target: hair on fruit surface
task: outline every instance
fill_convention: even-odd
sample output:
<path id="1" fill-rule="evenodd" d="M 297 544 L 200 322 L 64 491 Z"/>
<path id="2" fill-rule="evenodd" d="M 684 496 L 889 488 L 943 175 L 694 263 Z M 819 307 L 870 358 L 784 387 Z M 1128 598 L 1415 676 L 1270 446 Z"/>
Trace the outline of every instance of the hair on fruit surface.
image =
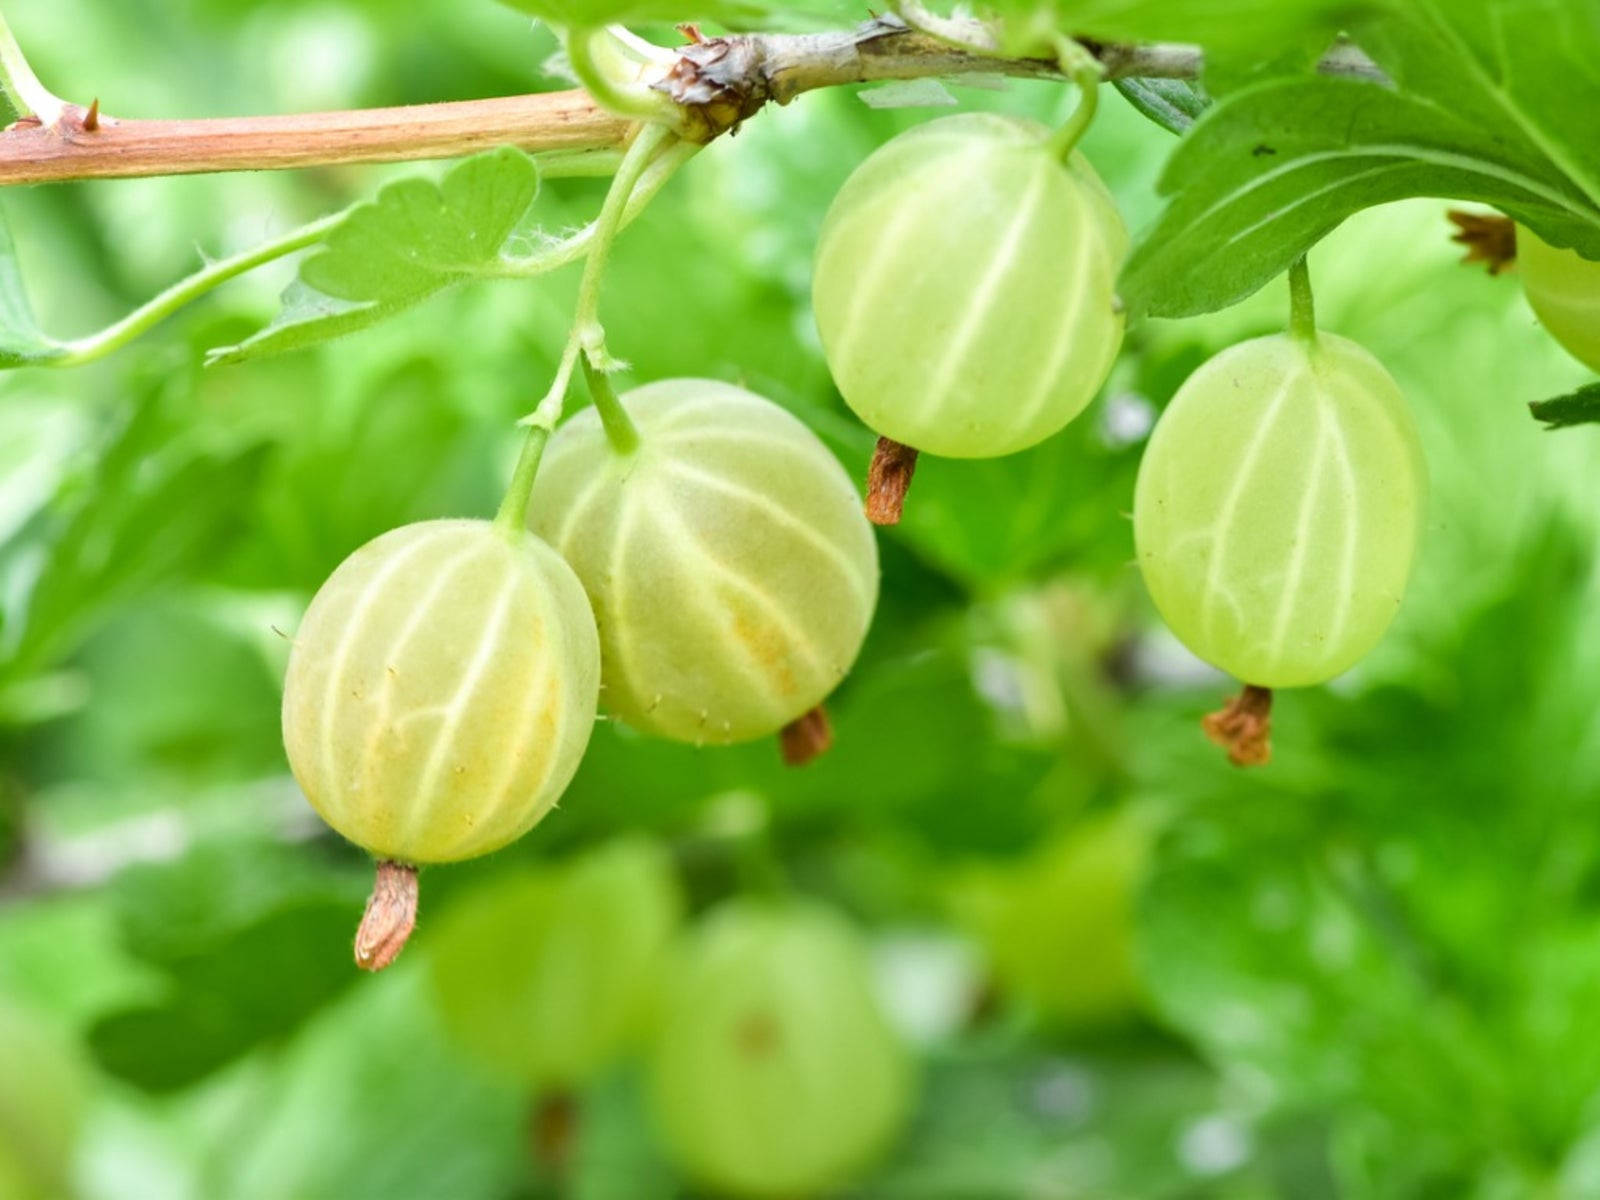
<path id="1" fill-rule="evenodd" d="M 606 708 L 640 730 L 696 744 L 736 743 L 775 733 L 819 704 L 843 678 L 858 654 L 873 614 L 878 588 L 878 550 L 855 487 L 839 463 L 810 429 L 781 407 L 744 389 L 710 380 L 676 379 L 647 384 L 616 400 L 627 420 L 626 433 L 608 432 L 599 409 L 580 411 L 552 438 L 533 493 L 529 522 L 568 560 L 590 596 L 600 631 Z"/>
<path id="2" fill-rule="evenodd" d="M 534 535 L 483 521 L 445 520 L 413 524 L 388 532 L 354 552 L 318 591 L 296 635 L 285 687 L 282 730 L 291 768 L 313 806 L 336 831 L 380 858 L 408 864 L 448 862 L 488 853 L 519 837 L 547 813 L 573 775 L 592 729 L 598 690 L 598 641 L 583 590 L 565 563 Z"/>

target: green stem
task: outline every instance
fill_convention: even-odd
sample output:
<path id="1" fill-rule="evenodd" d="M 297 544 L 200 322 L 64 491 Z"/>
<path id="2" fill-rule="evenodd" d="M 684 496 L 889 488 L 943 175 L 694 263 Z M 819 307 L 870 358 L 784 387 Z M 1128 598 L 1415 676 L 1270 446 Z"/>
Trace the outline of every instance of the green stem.
<path id="1" fill-rule="evenodd" d="M 539 425 L 528 429 L 509 487 L 494 521 L 496 527 L 510 534 L 520 534 L 525 527 L 527 510 L 543 452 L 550 436 L 550 430 Z"/>
<path id="2" fill-rule="evenodd" d="M 1290 292 L 1290 331 L 1293 336 L 1310 345 L 1316 344 L 1317 334 L 1313 296 L 1306 257 L 1302 256 L 1289 268 L 1288 277 Z"/>
<path id="3" fill-rule="evenodd" d="M 603 28 L 577 27 L 567 31 L 564 41 L 568 60 L 580 84 L 605 108 L 620 115 L 656 122 L 674 116 L 674 106 L 667 96 L 643 84 L 619 78 L 621 71 L 608 70 L 607 65 L 621 66 L 611 35 Z M 610 64 L 602 64 L 601 57 L 613 60 Z"/>
<path id="4" fill-rule="evenodd" d="M 603 328 L 598 319 L 599 290 L 610 253 L 633 191 L 656 153 L 674 134 L 664 126 L 652 124 L 644 126 L 628 151 L 593 226 L 577 300 L 573 328 L 550 389 L 523 423 L 552 429 L 559 418 L 580 356 L 602 371 L 613 366 L 605 349 Z"/>
<path id="5" fill-rule="evenodd" d="M 640 440 L 639 432 L 618 398 L 606 373 L 596 369 L 586 354 L 582 359 L 582 366 L 591 397 L 613 450 L 619 455 L 627 455 L 637 450 Z"/>
<path id="6" fill-rule="evenodd" d="M 102 357 L 126 344 L 186 304 L 212 290 L 221 284 L 256 267 L 317 243 L 346 217 L 346 211 L 340 211 L 289 232 L 273 240 L 231 257 L 217 261 L 165 290 L 118 321 L 93 334 L 61 343 L 62 354 L 48 359 L 49 366 L 76 366 Z"/>
<path id="7" fill-rule="evenodd" d="M 568 178 L 601 177 L 614 175 L 622 162 L 623 154 L 619 149 L 584 149 L 580 150 L 553 150 L 536 153 L 532 156 L 539 168 L 541 178 Z"/>
<path id="8" fill-rule="evenodd" d="M 3 15 L 0 15 L 0 87 L 21 116 L 31 115 L 47 126 L 55 125 L 60 119 L 64 108 L 63 102 L 47 90 L 37 78 L 22 51 Z"/>
<path id="9" fill-rule="evenodd" d="M 495 268 L 495 274 L 507 277 L 530 277 L 544 274 L 585 257 L 596 240 L 598 225 L 597 220 L 566 239 L 526 256 L 502 258 Z M 638 216 L 678 169 L 703 147 L 689 142 L 679 142 L 663 152 L 652 162 L 631 193 L 620 226 L 624 228 Z"/>
<path id="10" fill-rule="evenodd" d="M 1050 143 L 1051 150 L 1063 162 L 1067 161 L 1092 123 L 1098 109 L 1099 87 L 1103 77 L 1103 69 L 1097 59 L 1078 43 L 1063 37 L 1058 44 L 1058 54 L 1062 69 L 1078 86 L 1080 93 L 1079 102 L 1070 117 L 1052 137 Z"/>

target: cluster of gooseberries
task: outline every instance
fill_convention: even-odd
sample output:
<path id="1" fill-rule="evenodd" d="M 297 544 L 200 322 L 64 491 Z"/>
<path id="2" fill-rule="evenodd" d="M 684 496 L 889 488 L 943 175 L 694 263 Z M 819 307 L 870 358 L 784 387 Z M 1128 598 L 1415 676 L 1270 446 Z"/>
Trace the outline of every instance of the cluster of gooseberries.
<path id="1" fill-rule="evenodd" d="M 682 896 L 668 854 L 646 841 L 626 840 L 591 850 L 560 866 L 516 873 L 480 886 L 448 908 L 425 946 L 431 989 L 446 1029 L 481 1064 L 533 1092 L 539 1155 L 554 1167 L 566 1158 L 576 1092 L 619 1062 L 635 1055 L 644 1062 L 650 1111 L 665 1148 L 689 1176 L 723 1194 L 787 1197 L 822 1194 L 861 1169 L 896 1135 L 909 1115 L 910 1067 L 905 1048 L 878 1004 L 866 956 L 854 929 L 842 916 L 814 902 L 783 898 L 725 900 L 684 928 Z"/>
<path id="2" fill-rule="evenodd" d="M 814 306 L 826 359 L 845 402 L 880 436 L 863 509 L 853 484 L 821 441 L 785 409 L 740 387 L 699 378 L 658 381 L 616 397 L 591 301 L 607 247 L 641 174 L 675 135 L 647 123 L 628 154 L 597 225 L 571 344 L 552 394 L 557 415 L 575 365 L 581 363 L 596 404 L 559 428 L 537 419 L 506 504 L 495 521 L 430 521 L 390 532 L 352 554 L 317 593 L 294 643 L 282 721 L 290 764 L 314 807 L 336 830 L 380 859 L 379 884 L 357 940 L 357 962 L 376 969 L 395 957 L 415 917 L 415 865 L 484 855 L 521 836 L 554 805 L 581 760 L 600 703 L 639 731 L 702 746 L 781 734 L 795 762 L 824 747 L 829 736 L 820 705 L 857 658 L 876 604 L 879 562 L 870 524 L 897 521 L 918 453 L 981 458 L 1018 452 L 1062 430 L 1100 390 L 1120 349 L 1124 322 L 1114 288 L 1128 238 L 1108 191 L 1075 146 L 1093 114 L 1098 71 L 1073 67 L 1084 101 L 1061 131 L 997 114 L 935 119 L 887 143 L 858 168 L 828 212 L 815 255 Z M 1415 427 L 1396 383 L 1361 346 L 1316 329 L 1304 261 L 1291 270 L 1291 329 L 1229 348 L 1182 385 L 1153 433 L 1137 481 L 1133 518 L 1138 560 L 1154 604 L 1184 645 L 1246 686 L 1205 728 L 1241 764 L 1265 761 L 1271 688 L 1313 686 L 1344 671 L 1376 645 L 1400 605 L 1419 533 L 1426 478 Z M 1545 323 L 1576 354 L 1600 366 L 1592 303 L 1599 266 L 1525 236 L 1529 295 Z"/>

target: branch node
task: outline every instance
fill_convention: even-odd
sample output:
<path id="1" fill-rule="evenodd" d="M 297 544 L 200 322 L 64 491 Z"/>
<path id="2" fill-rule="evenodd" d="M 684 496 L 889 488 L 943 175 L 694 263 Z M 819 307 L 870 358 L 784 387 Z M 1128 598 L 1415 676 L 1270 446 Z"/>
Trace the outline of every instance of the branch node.
<path id="1" fill-rule="evenodd" d="M 418 880 L 416 867 L 393 861 L 382 861 L 377 865 L 375 885 L 356 935 L 354 952 L 356 965 L 364 970 L 376 972 L 390 965 L 400 954 L 415 926 L 418 902 Z"/>
<path id="2" fill-rule="evenodd" d="M 1264 765 L 1271 761 L 1270 718 L 1273 696 L 1271 689 L 1246 684 L 1239 695 L 1231 699 L 1222 710 L 1208 715 L 1201 720 L 1202 728 L 1209 739 L 1226 751 L 1231 764 L 1241 767 Z"/>
<path id="3" fill-rule="evenodd" d="M 869 470 L 865 510 L 870 522 L 881 526 L 898 524 L 902 515 L 905 497 L 911 484 L 918 460 L 918 451 L 886 437 L 879 437 Z"/>

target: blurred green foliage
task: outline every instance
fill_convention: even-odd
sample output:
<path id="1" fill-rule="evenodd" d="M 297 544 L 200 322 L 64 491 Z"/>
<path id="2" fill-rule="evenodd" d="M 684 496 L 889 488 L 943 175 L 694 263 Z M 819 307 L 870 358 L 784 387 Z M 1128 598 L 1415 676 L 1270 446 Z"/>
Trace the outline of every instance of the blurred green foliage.
<path id="1" fill-rule="evenodd" d="M 426 872 L 418 944 L 384 977 L 357 978 L 347 946 L 370 866 L 316 823 L 283 767 L 275 707 L 287 640 L 309 595 L 344 555 L 383 529 L 419 518 L 492 513 L 517 443 L 513 423 L 545 389 L 571 311 L 573 273 L 450 290 L 351 339 L 239 365 L 201 366 L 206 347 L 238 343 L 271 317 L 291 266 L 253 273 L 110 359 L 71 373 L 15 372 L 0 378 L 0 1035 L 0 1196 L 96 1200 L 645 1198 L 699 1195 L 670 1162 L 641 1072 L 648 1019 L 577 1071 L 519 1072 L 455 1028 L 529 980 L 465 953 L 462 929 L 501 920 L 531 960 L 543 917 L 518 906 L 622 836 L 644 840 L 668 893 L 682 889 L 690 928 L 728 896 L 793 890 L 844 915 L 870 947 L 881 1002 L 918 1062 L 916 1094 L 900 1138 L 845 1194 L 878 1197 L 1579 1197 L 1600 1195 L 1600 835 L 1600 582 L 1592 431 L 1546 435 L 1525 407 L 1584 378 L 1536 326 L 1514 283 L 1458 267 L 1439 203 L 1410 201 L 1357 215 L 1311 255 L 1322 323 L 1374 350 L 1407 389 L 1423 430 L 1434 486 L 1422 559 L 1400 620 L 1373 658 L 1333 686 L 1280 699 L 1274 767 L 1244 776 L 1222 764 L 1195 724 L 1227 687 L 1159 631 L 1130 567 L 1132 478 L 1151 418 L 1196 363 L 1234 340 L 1282 327 L 1277 288 L 1212 317 L 1136 325 L 1105 397 L 1061 437 L 1000 462 L 925 462 L 903 527 L 883 533 L 884 600 L 862 661 L 833 701 L 837 748 L 805 771 L 785 771 L 770 744 L 701 752 L 602 723 L 574 787 L 534 834 L 488 861 Z M 872 443 L 833 395 L 808 312 L 810 254 L 828 200 L 869 150 L 923 116 L 830 92 L 769 113 L 697 158 L 620 242 L 602 303 L 611 345 L 638 381 L 689 373 L 741 382 L 801 414 L 859 476 Z M 550 36 L 494 4 L 59 0 L 9 13 L 47 84 L 125 115 L 218 114 L 445 99 L 549 87 Z M 196 264 L 375 193 L 381 182 L 445 170 L 414 166 L 60 185 L 2 197 L 42 324 L 65 333 L 103 324 Z M 1152 222 L 1169 137 L 1110 94 L 1085 146 L 1134 229 Z M 962 103 L 1055 119 L 1071 102 L 1061 88 L 955 89 Z M 550 230 L 586 220 L 602 184 L 552 179 L 531 211 Z M 559 945 L 588 971 L 637 913 L 625 903 L 616 924 Z M 475 1007 L 441 1006 L 431 972 L 451 962 Z"/>

